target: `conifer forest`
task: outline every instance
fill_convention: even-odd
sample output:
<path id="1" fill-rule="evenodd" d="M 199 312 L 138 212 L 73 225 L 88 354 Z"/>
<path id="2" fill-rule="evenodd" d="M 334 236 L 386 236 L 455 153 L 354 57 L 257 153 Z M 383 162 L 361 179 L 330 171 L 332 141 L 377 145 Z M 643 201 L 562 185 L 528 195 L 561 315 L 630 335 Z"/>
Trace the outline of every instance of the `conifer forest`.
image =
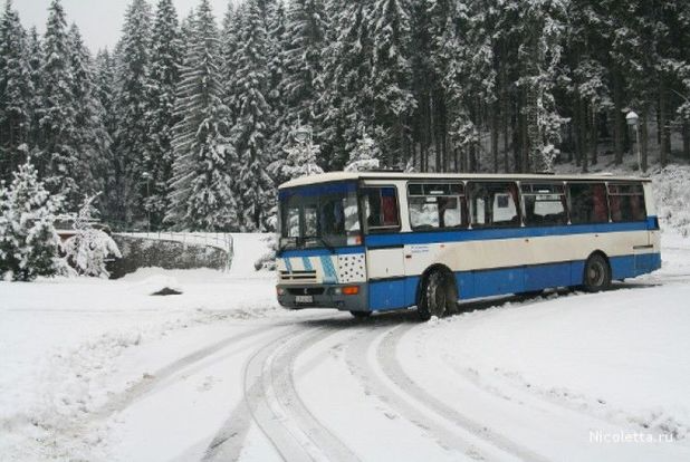
<path id="1" fill-rule="evenodd" d="M 618 0 L 229 0 L 227 11 L 213 12 L 207 0 L 199 0 L 193 11 L 176 11 L 171 0 L 130 0 L 118 46 L 93 53 L 59 0 L 51 0 L 45 33 L 25 28 L 11 0 L 0 13 L 0 181 L 7 187 L 24 165 L 31 162 L 47 191 L 62 198 L 63 209 L 77 211 L 84 198 L 94 195 L 103 220 L 115 229 L 181 229 L 193 231 L 270 231 L 275 227 L 276 189 L 280 183 L 303 174 L 351 169 L 354 164 L 394 171 L 445 172 L 548 172 L 569 161 L 585 172 L 605 154 L 619 164 L 640 149 L 642 170 L 690 159 L 690 1 Z M 625 121 L 630 110 L 639 115 L 639 132 L 633 132 Z"/>

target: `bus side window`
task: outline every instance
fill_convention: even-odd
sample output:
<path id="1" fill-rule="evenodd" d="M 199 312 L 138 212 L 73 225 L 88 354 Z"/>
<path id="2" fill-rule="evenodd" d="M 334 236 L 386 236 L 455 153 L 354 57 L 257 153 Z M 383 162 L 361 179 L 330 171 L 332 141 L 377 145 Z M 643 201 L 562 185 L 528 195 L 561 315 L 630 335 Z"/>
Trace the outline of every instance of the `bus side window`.
<path id="1" fill-rule="evenodd" d="M 488 183 L 471 183 L 470 190 L 470 211 L 472 219 L 472 224 L 474 228 L 489 227 L 502 227 L 519 226 L 520 222 L 519 214 L 517 204 L 518 193 L 516 184 L 512 183 Z"/>
<path id="2" fill-rule="evenodd" d="M 571 221 L 574 224 L 605 223 L 609 221 L 608 216 L 608 210 L 606 192 L 606 186 L 602 183 L 574 183 L 568 185 L 569 197 L 569 205 Z"/>
<path id="3" fill-rule="evenodd" d="M 464 184 L 455 182 L 453 183 L 409 183 L 408 188 L 408 199 L 411 229 L 419 231 L 465 227 L 467 225 L 464 201 Z"/>
<path id="4" fill-rule="evenodd" d="M 522 183 L 522 196 L 525 215 L 525 226 L 546 226 L 563 225 L 567 224 L 565 191 L 563 184 L 528 184 Z"/>
<path id="5" fill-rule="evenodd" d="M 367 187 L 362 190 L 364 216 L 368 231 L 388 231 L 399 228 L 400 226 L 396 188 L 392 186 L 385 186 L 383 187 Z"/>
<path id="6" fill-rule="evenodd" d="M 638 184 L 609 184 L 608 192 L 609 194 L 609 202 L 611 209 L 611 218 L 613 222 L 621 222 L 644 221 L 646 218 L 646 212 L 644 202 L 644 194 L 642 186 Z"/>

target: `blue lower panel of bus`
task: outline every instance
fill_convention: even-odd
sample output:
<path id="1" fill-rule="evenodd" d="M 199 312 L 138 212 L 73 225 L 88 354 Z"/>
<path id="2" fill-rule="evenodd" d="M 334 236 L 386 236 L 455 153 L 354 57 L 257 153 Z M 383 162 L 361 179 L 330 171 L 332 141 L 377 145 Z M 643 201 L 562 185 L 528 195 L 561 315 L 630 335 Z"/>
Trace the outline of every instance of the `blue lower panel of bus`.
<path id="1" fill-rule="evenodd" d="M 455 272 L 457 285 L 461 299 L 468 299 L 542 290 L 548 288 L 582 285 L 585 261 L 573 261 L 561 263 L 491 270 Z M 371 311 L 382 311 L 403 308 L 415 305 L 420 277 L 415 276 L 390 280 L 371 282 L 369 286 L 369 302 Z M 610 258 L 613 280 L 619 280 L 635 277 L 655 270 L 661 267 L 661 256 L 657 253 L 633 255 Z"/>

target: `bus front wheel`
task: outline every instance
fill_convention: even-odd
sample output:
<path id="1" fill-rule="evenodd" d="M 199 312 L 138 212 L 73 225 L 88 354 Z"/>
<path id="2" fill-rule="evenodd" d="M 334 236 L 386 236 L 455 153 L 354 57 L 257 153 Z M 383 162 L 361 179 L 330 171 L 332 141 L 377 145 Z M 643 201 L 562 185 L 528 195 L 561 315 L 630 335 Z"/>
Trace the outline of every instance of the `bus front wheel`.
<path id="1" fill-rule="evenodd" d="M 350 313 L 354 318 L 359 319 L 364 319 L 370 317 L 372 313 L 371 312 L 359 311 L 350 311 Z"/>
<path id="2" fill-rule="evenodd" d="M 585 265 L 583 281 L 583 289 L 588 292 L 597 292 L 608 289 L 611 283 L 611 271 L 607 260 L 603 255 L 596 253 L 589 257 Z"/>
<path id="3" fill-rule="evenodd" d="M 437 270 L 428 275 L 422 288 L 418 305 L 418 312 L 420 319 L 424 321 L 428 320 L 433 316 L 440 318 L 453 312 L 457 306 L 457 290 L 454 282 L 452 276 L 441 271 Z"/>

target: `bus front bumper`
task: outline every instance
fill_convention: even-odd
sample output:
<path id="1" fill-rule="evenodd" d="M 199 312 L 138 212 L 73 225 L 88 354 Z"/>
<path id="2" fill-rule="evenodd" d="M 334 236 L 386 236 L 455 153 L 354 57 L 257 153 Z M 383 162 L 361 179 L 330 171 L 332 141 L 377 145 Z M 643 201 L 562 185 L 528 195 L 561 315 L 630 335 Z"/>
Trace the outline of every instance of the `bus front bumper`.
<path id="1" fill-rule="evenodd" d="M 331 285 L 277 285 L 278 300 L 279 304 L 285 308 L 294 310 L 310 308 L 332 308 L 344 311 L 352 311 L 365 312 L 369 311 L 367 300 L 367 286 L 363 284 Z"/>

